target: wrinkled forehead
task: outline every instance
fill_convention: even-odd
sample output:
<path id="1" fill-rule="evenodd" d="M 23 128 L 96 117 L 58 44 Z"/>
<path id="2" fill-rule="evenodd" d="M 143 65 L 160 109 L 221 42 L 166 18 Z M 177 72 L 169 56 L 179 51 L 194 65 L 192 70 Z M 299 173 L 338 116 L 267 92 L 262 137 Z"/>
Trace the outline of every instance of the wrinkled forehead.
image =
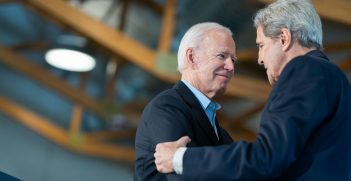
<path id="1" fill-rule="evenodd" d="M 235 43 L 234 39 L 232 35 L 224 31 L 216 30 L 217 31 L 213 31 L 209 32 L 207 36 L 203 39 L 202 43 L 206 45 L 210 45 L 219 46 L 219 48 L 231 47 L 230 48 L 230 49 L 234 49 L 235 47 Z"/>
<path id="2" fill-rule="evenodd" d="M 235 45 L 232 41 L 232 43 L 227 42 L 227 43 L 222 42 L 219 42 L 210 44 L 205 45 L 208 46 L 205 48 L 208 53 L 215 54 L 223 54 L 227 55 L 231 57 L 236 57 L 236 50 Z"/>

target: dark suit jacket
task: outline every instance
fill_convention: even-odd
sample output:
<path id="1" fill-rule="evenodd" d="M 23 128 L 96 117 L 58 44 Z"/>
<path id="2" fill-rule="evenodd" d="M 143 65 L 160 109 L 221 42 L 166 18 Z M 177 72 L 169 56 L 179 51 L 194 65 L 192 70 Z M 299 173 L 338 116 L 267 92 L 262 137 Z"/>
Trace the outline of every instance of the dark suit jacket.
<path id="1" fill-rule="evenodd" d="M 308 181 L 350 181 L 351 175 L 351 91 L 349 82 L 343 73 L 334 64 L 330 63 L 327 57 L 320 51 L 314 50 L 303 56 L 297 57 L 290 61 L 284 69 L 277 83 L 273 88 L 261 117 L 260 126 L 257 139 L 254 143 L 236 142 L 227 146 L 208 148 L 188 148 L 183 157 L 183 180 L 255 180 Z"/>
<path id="2" fill-rule="evenodd" d="M 180 176 L 175 174 L 162 174 L 157 171 L 154 162 L 154 157 L 155 147 L 157 143 L 172 141 L 176 140 L 183 136 L 187 135 L 191 138 L 191 142 L 189 146 L 214 146 L 224 144 L 228 144 L 232 142 L 232 140 L 225 130 L 220 127 L 216 121 L 219 138 L 218 140 L 205 112 L 195 96 L 183 82 L 179 81 L 173 88 L 163 92 L 157 96 L 145 107 L 137 130 L 135 142 L 136 156 L 134 179 L 137 180 L 180 180 Z"/>

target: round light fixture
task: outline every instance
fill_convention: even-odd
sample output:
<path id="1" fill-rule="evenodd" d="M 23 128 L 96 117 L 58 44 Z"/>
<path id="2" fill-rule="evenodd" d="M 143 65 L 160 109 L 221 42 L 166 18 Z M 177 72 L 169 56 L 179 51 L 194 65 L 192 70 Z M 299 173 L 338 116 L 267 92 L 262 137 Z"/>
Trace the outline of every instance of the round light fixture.
<path id="1" fill-rule="evenodd" d="M 61 35 L 57 41 L 56 48 L 51 49 L 46 52 L 45 58 L 48 63 L 53 66 L 60 69 L 77 72 L 86 72 L 92 70 L 95 66 L 96 63 L 94 58 L 92 56 L 84 52 L 87 51 L 83 48 L 87 46 L 87 40 L 82 37 L 71 35 Z"/>
<path id="2" fill-rule="evenodd" d="M 77 72 L 84 72 L 92 70 L 95 66 L 95 62 L 94 58 L 89 55 L 85 53 L 73 50 L 65 49 L 52 49 L 48 51 L 47 52 L 45 56 L 46 61 L 51 65 L 58 68 L 65 70 Z"/>

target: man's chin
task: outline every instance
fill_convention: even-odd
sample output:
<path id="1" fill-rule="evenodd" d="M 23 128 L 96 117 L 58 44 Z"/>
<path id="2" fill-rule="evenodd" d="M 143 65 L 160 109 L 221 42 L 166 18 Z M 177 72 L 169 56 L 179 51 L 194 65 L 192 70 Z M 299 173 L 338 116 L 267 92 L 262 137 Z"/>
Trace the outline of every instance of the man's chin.
<path id="1" fill-rule="evenodd" d="M 279 76 L 277 77 L 269 76 L 271 77 L 268 77 L 269 82 L 271 86 L 274 86 L 278 80 Z"/>
<path id="2" fill-rule="evenodd" d="M 276 81 L 273 79 L 269 79 L 269 82 L 272 87 L 275 85 Z"/>
<path id="3" fill-rule="evenodd" d="M 226 87 L 222 87 L 224 88 L 219 89 L 217 93 L 217 95 L 222 95 L 226 92 L 227 88 Z"/>

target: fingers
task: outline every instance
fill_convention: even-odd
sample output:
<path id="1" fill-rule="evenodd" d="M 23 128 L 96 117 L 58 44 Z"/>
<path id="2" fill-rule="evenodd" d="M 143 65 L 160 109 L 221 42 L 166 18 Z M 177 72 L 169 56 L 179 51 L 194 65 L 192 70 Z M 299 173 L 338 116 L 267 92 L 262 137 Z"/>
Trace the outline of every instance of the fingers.
<path id="1" fill-rule="evenodd" d="M 172 158 L 173 154 L 169 154 L 166 150 L 162 148 L 162 144 L 161 147 L 158 152 L 157 150 L 154 155 L 155 158 L 155 162 L 156 168 L 160 173 L 169 173 L 174 172 L 172 164 Z M 163 153 L 159 153 L 162 152 L 163 150 Z"/>
<path id="2" fill-rule="evenodd" d="M 166 147 L 175 147 L 177 148 L 182 147 L 186 147 L 187 144 L 191 142 L 191 140 L 188 136 L 184 136 L 182 137 L 176 141 L 174 142 L 166 142 L 157 144 L 155 150 L 156 152 L 160 150 L 160 149 L 164 149 Z"/>
<path id="3" fill-rule="evenodd" d="M 155 149 L 156 153 L 159 152 L 167 146 L 168 142 L 164 142 L 166 143 L 159 143 L 157 144 Z"/>
<path id="4" fill-rule="evenodd" d="M 155 164 L 158 171 L 162 173 L 169 173 L 174 172 L 172 163 L 174 155 L 176 151 L 179 147 L 184 147 L 191 141 L 189 137 L 188 136 L 184 136 L 182 137 L 176 141 L 172 142 L 166 142 L 157 144 L 156 146 L 154 155 L 155 159 Z"/>
<path id="5" fill-rule="evenodd" d="M 189 142 L 190 144 L 191 140 L 188 136 L 184 136 L 182 137 L 178 140 L 176 142 L 177 147 L 185 147 Z"/>

